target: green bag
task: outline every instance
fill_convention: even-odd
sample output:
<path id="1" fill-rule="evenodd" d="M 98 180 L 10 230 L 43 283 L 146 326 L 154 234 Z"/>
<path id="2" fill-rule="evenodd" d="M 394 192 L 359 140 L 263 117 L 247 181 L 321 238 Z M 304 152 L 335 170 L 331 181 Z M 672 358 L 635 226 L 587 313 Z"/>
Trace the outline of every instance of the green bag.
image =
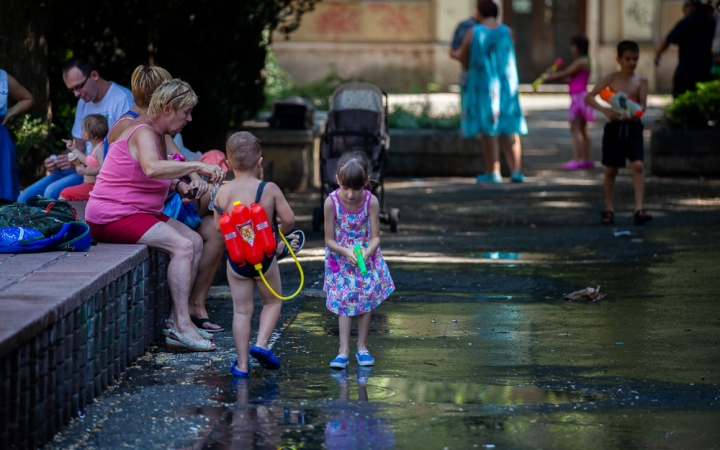
<path id="1" fill-rule="evenodd" d="M 78 222 L 77 214 L 74 208 L 65 200 L 55 200 L 38 195 L 27 200 L 26 203 L 16 203 L 0 206 L 0 228 L 15 227 L 26 227 L 33 228 L 39 231 L 46 237 L 50 237 L 58 233 L 66 223 L 74 222 Z"/>

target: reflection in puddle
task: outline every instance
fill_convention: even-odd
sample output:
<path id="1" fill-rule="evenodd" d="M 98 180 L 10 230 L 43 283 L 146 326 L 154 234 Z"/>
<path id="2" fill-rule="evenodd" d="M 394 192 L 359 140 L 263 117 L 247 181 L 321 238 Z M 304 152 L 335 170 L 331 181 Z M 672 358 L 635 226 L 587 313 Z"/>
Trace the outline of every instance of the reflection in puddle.
<path id="1" fill-rule="evenodd" d="M 520 260 L 520 253 L 498 252 L 487 252 L 481 256 L 486 259 L 499 260 Z"/>

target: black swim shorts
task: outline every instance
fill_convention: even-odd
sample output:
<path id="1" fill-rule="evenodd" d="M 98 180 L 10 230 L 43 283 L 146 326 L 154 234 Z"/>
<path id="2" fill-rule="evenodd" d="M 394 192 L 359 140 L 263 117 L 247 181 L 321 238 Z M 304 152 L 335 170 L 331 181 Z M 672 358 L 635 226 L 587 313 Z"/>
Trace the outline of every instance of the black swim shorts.
<path id="1" fill-rule="evenodd" d="M 602 165 L 610 167 L 626 167 L 626 159 L 632 161 L 643 161 L 644 157 L 643 144 L 643 131 L 644 127 L 641 121 L 637 120 L 632 120 L 628 121 L 613 121 L 606 124 L 604 128 L 604 132 L 602 142 Z"/>

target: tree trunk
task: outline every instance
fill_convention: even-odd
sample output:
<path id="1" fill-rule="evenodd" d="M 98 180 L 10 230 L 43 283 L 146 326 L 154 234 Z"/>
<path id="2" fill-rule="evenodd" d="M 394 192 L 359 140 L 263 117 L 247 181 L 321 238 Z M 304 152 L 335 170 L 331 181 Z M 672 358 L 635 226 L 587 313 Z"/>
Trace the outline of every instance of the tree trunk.
<path id="1" fill-rule="evenodd" d="M 39 0 L 0 0 L 0 67 L 17 79 L 19 83 L 28 89 L 35 99 L 34 115 L 44 118 L 48 124 L 52 119 L 50 107 L 48 71 L 48 48 L 46 40 L 47 18 L 47 6 Z"/>

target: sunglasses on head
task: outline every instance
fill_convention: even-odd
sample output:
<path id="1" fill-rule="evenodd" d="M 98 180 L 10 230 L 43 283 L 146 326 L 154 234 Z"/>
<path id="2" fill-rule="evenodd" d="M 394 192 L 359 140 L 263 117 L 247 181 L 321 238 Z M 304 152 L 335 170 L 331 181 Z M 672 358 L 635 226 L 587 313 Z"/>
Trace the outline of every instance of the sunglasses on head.
<path id="1" fill-rule="evenodd" d="M 167 102 L 168 104 L 172 102 L 174 100 L 192 91 L 189 89 L 179 94 L 174 96 Z"/>
<path id="2" fill-rule="evenodd" d="M 73 93 L 76 91 L 80 91 L 84 86 L 88 80 L 92 72 L 91 71 L 86 77 L 83 82 L 79 84 L 72 88 L 68 88 L 68 92 Z"/>

